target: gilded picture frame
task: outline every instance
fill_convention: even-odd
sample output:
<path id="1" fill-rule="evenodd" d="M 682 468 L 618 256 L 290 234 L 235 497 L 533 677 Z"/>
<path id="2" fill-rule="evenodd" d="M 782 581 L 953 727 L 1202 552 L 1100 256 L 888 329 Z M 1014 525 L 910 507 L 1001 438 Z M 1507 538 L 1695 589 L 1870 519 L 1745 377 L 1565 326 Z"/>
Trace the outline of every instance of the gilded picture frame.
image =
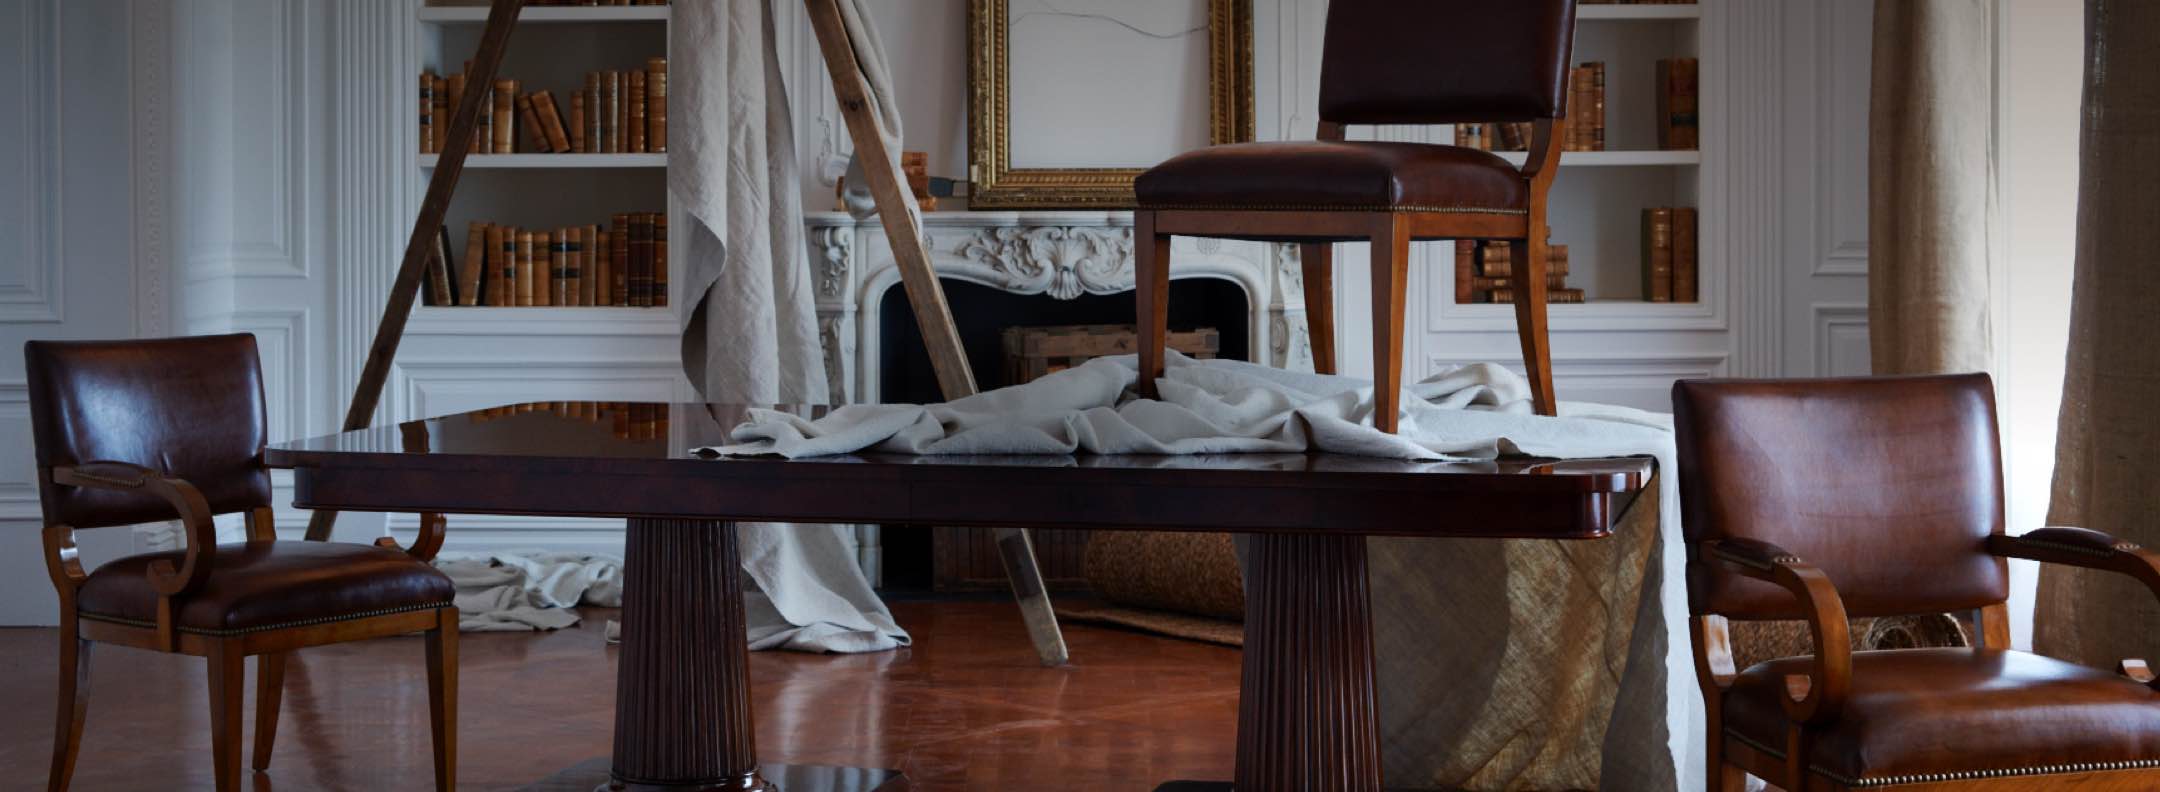
<path id="1" fill-rule="evenodd" d="M 1024 0 L 969 0 L 969 208 L 974 209 L 1128 209 L 1134 207 L 1133 180 L 1157 160 L 1081 167 L 1043 167 L 1014 164 L 1015 137 L 1011 50 L 1014 27 L 1013 5 Z M 1252 29 L 1253 0 L 1190 0 L 1205 5 L 1207 140 L 1208 145 L 1249 141 L 1254 137 Z M 1075 0 L 1052 7 L 1060 17 L 1095 17 L 1147 35 L 1146 31 L 1103 14 L 1077 13 L 1068 9 L 1085 8 L 1085 0 Z M 1149 121 L 1145 116 L 1091 118 L 1090 124 L 1125 125 Z M 1084 80 L 1085 69 L 1059 73 Z"/>

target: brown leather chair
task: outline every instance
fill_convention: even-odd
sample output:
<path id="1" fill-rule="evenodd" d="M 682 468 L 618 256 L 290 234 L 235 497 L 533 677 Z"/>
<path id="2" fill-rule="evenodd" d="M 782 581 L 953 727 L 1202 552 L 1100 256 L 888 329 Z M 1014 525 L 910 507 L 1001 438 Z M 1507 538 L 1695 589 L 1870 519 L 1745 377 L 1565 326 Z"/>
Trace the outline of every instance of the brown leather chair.
<path id="1" fill-rule="evenodd" d="M 102 342 L 28 342 L 25 355 L 44 527 L 45 558 L 59 595 L 61 651 L 55 743 L 48 790 L 67 789 L 83 727 L 90 641 L 206 657 L 217 790 L 239 790 L 245 656 L 257 656 L 258 678 L 253 768 L 267 769 L 277 722 L 286 654 L 299 648 L 417 632 L 425 632 L 437 790 L 454 790 L 457 617 L 452 581 L 426 563 L 442 541 L 443 521 L 430 514 L 411 553 L 386 542 L 379 546 L 274 541 L 269 473 L 262 463 L 267 424 L 256 345 L 250 335 Z M 185 526 L 186 549 L 118 558 L 86 573 L 76 554 L 73 531 L 176 519 Z M 212 516 L 245 511 L 247 542 L 218 545 Z"/>
<path id="2" fill-rule="evenodd" d="M 1575 0 L 1332 0 L 1328 9 L 1322 57 L 1318 141 L 1245 143 L 1209 147 L 1177 156 L 1137 176 L 1135 227 L 1141 392 L 1151 395 L 1163 369 L 1172 235 L 1299 243 L 1308 320 L 1316 367 L 1322 373 L 1336 372 L 1331 243 L 1371 241 L 1377 427 L 1395 432 L 1401 382 L 1403 318 L 1410 241 L 1440 239 L 1511 240 L 1523 254 L 1512 269 L 1518 331 L 1538 413 L 1555 414 L 1546 308 L 1547 197 L 1559 163 L 1576 5 Z M 1535 129 L 1525 165 L 1519 169 L 1495 154 L 1455 146 L 1343 140 L 1345 124 L 1445 124 L 1474 122 L 1532 122 Z"/>
<path id="3" fill-rule="evenodd" d="M 2003 492 L 1991 382 L 1985 374 L 1904 378 L 1681 382 L 1674 393 L 1694 650 L 1707 707 L 1711 790 L 1741 790 L 1742 770 L 1789 790 L 1906 789 L 2160 789 L 2160 698 L 2139 663 L 2125 665 L 2137 678 L 2008 649 L 2006 557 L 2128 573 L 2160 593 L 2160 554 L 2079 528 L 2042 528 L 2014 538 L 2004 535 Z M 1981 641 L 1973 648 L 1851 651 L 1847 618 L 1976 611 Z M 1814 635 L 1815 655 L 1769 661 L 1736 672 L 1728 648 L 1728 619 L 1806 619 Z"/>

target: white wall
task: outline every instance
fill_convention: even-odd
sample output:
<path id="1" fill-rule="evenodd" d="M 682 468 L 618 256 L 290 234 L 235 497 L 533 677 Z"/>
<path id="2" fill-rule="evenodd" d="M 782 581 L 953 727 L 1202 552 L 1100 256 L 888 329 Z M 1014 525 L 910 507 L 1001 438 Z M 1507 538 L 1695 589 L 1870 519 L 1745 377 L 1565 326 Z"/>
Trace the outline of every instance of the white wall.
<path id="1" fill-rule="evenodd" d="M 0 0 L 0 233 L 0 442 L 9 451 L 0 458 L 0 624 L 53 624 L 58 616 L 44 562 L 21 347 L 24 340 L 109 338 L 161 332 L 165 321 L 161 292 L 167 280 L 158 236 L 163 226 L 153 196 L 139 195 L 137 174 L 164 166 L 159 152 L 133 146 L 137 126 L 171 109 L 163 97 L 134 94 L 133 80 L 162 68 L 163 47 L 156 41 L 134 42 L 130 3 L 119 0 Z M 93 561 L 132 548 L 127 529 L 105 529 L 79 534 L 86 558 Z"/>
<path id="2" fill-rule="evenodd" d="M 2078 0 L 2000 0 L 1997 80 L 1998 172 L 2002 233 L 1995 277 L 1995 366 L 2005 458 L 2009 532 L 2020 533 L 2046 524 L 2070 311 L 2075 252 L 2080 110 L 2083 63 L 2083 3 Z M 2017 646 L 2029 646 L 2036 564 L 2013 562 L 2012 637 Z"/>

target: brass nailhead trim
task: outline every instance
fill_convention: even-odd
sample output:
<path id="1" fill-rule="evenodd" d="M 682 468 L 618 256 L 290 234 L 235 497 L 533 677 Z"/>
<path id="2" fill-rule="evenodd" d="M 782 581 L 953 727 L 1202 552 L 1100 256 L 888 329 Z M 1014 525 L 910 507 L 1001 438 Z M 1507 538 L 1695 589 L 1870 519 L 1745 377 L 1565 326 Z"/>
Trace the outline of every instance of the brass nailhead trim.
<path id="1" fill-rule="evenodd" d="M 275 624 L 228 630 L 185 627 L 177 627 L 177 632 L 217 637 L 226 637 L 293 628 L 364 619 L 401 613 L 449 607 L 453 601 L 444 601 L 439 603 L 404 606 L 331 617 L 325 617 Z M 79 611 L 79 618 L 144 628 L 155 628 L 157 623 Z"/>
<path id="2" fill-rule="evenodd" d="M 1810 771 L 1844 785 L 1861 788 L 1918 783 L 1931 783 L 2065 773 L 2098 772 L 2135 769 L 2160 768 L 2160 758 L 2106 762 L 2068 763 L 2021 768 L 1976 770 L 1935 773 L 1916 773 L 1855 779 L 1843 776 L 1818 765 L 1809 764 Z M 1787 755 L 1781 750 L 1773 749 L 1727 728 L 1726 736 L 1781 761 Z"/>
<path id="3" fill-rule="evenodd" d="M 1507 209 L 1455 206 L 1399 205 L 1375 205 L 1263 204 L 1216 205 L 1192 204 L 1150 204 L 1142 203 L 1139 208 L 1144 211 L 1160 210 L 1171 211 L 1297 211 L 1320 212 L 1381 212 L 1402 211 L 1436 213 L 1511 215 L 1528 215 L 1527 209 Z"/>
<path id="4" fill-rule="evenodd" d="M 1807 563 L 1801 558 L 1790 553 L 1777 555 L 1766 561 L 1740 555 L 1725 549 L 1722 544 L 1713 544 L 1710 548 L 1712 554 L 1723 560 L 1754 569 L 1765 571 L 1773 570 L 1777 565 L 1803 565 Z"/>
<path id="5" fill-rule="evenodd" d="M 2120 553 L 2135 552 L 2141 549 L 2139 545 L 2126 541 L 2119 541 L 2105 550 L 2092 548 L 2087 546 L 2067 544 L 2040 539 L 2029 539 L 2020 537 L 2015 540 L 2021 544 L 2097 557 L 2108 557 Z"/>

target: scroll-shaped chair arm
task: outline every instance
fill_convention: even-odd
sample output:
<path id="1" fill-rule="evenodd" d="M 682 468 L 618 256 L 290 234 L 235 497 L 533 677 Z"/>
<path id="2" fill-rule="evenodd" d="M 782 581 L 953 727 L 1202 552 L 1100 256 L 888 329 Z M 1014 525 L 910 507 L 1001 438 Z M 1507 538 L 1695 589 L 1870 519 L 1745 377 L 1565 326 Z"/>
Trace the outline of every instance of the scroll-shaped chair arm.
<path id="1" fill-rule="evenodd" d="M 413 558 L 423 562 L 432 561 L 439 551 L 445 539 L 447 525 L 444 515 L 437 513 L 421 513 L 419 531 L 410 547 L 402 547 L 394 538 L 386 536 L 377 538 L 374 542 L 375 546 L 393 550 L 401 550 Z"/>
<path id="2" fill-rule="evenodd" d="M 1809 674 L 1788 676 L 1783 704 L 1789 718 L 1798 723 L 1825 724 L 1836 720 L 1849 693 L 1852 673 L 1849 623 L 1842 601 L 1833 584 L 1823 572 L 1795 555 L 1770 543 L 1749 539 L 1722 539 L 1704 543 L 1705 560 L 1716 561 L 1743 575 L 1778 585 L 1789 592 L 1805 606 L 1816 652 Z"/>
<path id="3" fill-rule="evenodd" d="M 152 469 L 131 463 L 112 461 L 95 461 L 73 466 L 55 467 L 50 475 L 57 485 L 116 491 L 143 491 L 167 501 L 183 524 L 187 540 L 185 556 L 177 571 L 169 560 L 159 560 L 150 565 L 147 575 L 155 590 L 164 598 L 181 597 L 198 590 L 207 582 L 216 550 L 216 530 L 209 505 L 197 488 L 183 480 L 164 476 Z"/>
<path id="4" fill-rule="evenodd" d="M 2074 527 L 2044 527 L 2019 536 L 1995 535 L 1988 537 L 1987 549 L 1993 555 L 2114 572 L 2136 578 L 2160 599 L 2160 554 L 2103 532 Z M 2132 665 L 2143 667 L 2143 660 L 2125 659 L 2125 674 L 2160 691 L 2160 679 L 2141 678 Z"/>

